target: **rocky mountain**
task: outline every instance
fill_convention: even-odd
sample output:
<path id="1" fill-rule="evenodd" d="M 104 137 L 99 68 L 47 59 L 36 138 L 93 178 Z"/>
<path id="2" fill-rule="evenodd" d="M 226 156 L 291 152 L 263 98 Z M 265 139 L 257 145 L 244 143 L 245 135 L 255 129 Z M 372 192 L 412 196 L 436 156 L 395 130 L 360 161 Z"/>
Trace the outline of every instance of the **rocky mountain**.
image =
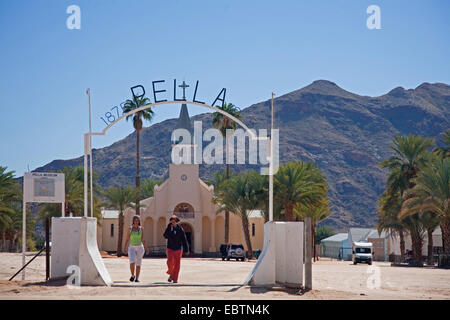
<path id="1" fill-rule="evenodd" d="M 389 145 L 395 135 L 413 134 L 433 137 L 437 139 L 442 132 L 450 128 L 450 86 L 442 83 L 424 83 L 414 89 L 395 88 L 386 94 L 378 97 L 361 96 L 344 90 L 331 81 L 319 80 L 303 88 L 284 95 L 275 99 L 276 117 L 275 125 L 280 131 L 280 162 L 285 163 L 294 160 L 303 160 L 315 162 L 324 172 L 330 187 L 329 194 L 332 201 L 334 214 L 324 222 L 337 230 L 344 230 L 350 227 L 372 227 L 376 221 L 376 202 L 384 187 L 386 173 L 378 167 L 378 163 L 392 154 Z M 100 174 L 99 182 L 101 186 L 134 184 L 135 170 L 135 132 L 107 147 L 93 150 L 94 170 Z M 144 128 L 142 132 L 142 144 L 141 179 L 149 177 L 167 178 L 171 149 L 170 134 L 177 124 L 177 119 L 170 119 Z M 250 106 L 242 110 L 242 119 L 251 129 L 269 128 L 270 120 L 270 99 Z M 65 166 L 79 166 L 83 164 L 83 157 L 67 160 L 55 160 L 35 171 L 49 171 L 61 169 Z M 216 165 L 200 165 L 200 172 L 203 179 L 210 178 L 215 170 L 223 170 L 224 166 Z M 202 121 L 204 130 L 211 127 L 211 114 L 201 114 L 191 118 L 191 121 Z M 247 170 L 250 166 L 231 165 L 232 169 L 237 171 Z"/>

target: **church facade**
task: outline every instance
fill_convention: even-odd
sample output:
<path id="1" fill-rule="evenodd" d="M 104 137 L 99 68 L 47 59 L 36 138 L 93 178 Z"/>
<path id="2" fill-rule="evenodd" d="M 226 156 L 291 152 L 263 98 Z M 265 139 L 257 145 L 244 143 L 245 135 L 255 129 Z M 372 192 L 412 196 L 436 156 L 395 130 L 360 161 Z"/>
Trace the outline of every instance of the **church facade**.
<path id="1" fill-rule="evenodd" d="M 212 203 L 214 192 L 214 187 L 205 183 L 199 176 L 199 164 L 169 164 L 169 177 L 160 185 L 155 186 L 153 197 L 141 200 L 141 224 L 145 231 L 146 244 L 151 248 L 160 248 L 166 246 L 166 240 L 163 236 L 164 231 L 168 224 L 170 216 L 174 214 L 180 218 L 180 224 L 185 231 L 191 252 L 198 254 L 217 253 L 224 242 L 225 232 L 225 221 L 224 212 L 217 213 L 219 207 Z M 110 210 L 108 216 L 104 216 L 99 229 L 98 240 L 100 250 L 109 251 L 115 251 L 117 247 L 117 218 L 111 215 Z M 249 213 L 249 229 L 253 250 L 263 249 L 264 219 L 258 211 Z M 230 213 L 229 236 L 229 243 L 242 244 L 247 249 L 241 220 L 238 215 Z M 190 130 L 190 122 L 186 105 L 182 104 L 178 126 Z M 126 208 L 124 215 L 124 228 L 128 228 L 136 211 L 131 208 Z"/>

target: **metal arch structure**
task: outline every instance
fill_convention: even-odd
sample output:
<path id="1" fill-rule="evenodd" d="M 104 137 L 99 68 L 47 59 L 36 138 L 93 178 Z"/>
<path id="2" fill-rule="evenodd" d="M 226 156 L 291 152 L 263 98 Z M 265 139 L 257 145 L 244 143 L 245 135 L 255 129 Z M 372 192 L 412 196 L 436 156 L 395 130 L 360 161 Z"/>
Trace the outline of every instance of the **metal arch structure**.
<path id="1" fill-rule="evenodd" d="M 272 159 L 273 151 L 273 145 L 271 142 L 271 137 L 260 138 L 254 134 L 254 132 L 247 127 L 242 121 L 228 113 L 218 108 L 206 104 L 184 100 L 179 101 L 172 100 L 170 101 L 165 101 L 147 104 L 129 112 L 124 114 L 108 125 L 100 132 L 90 132 L 84 134 L 84 216 L 88 218 L 88 177 L 87 173 L 88 169 L 88 155 L 90 155 L 90 160 L 92 164 L 91 136 L 104 136 L 111 127 L 124 118 L 146 109 L 163 105 L 173 104 L 177 104 L 181 103 L 195 105 L 209 109 L 222 114 L 240 125 L 247 132 L 248 132 L 252 140 L 266 140 L 269 144 L 270 155 L 267 158 L 269 162 L 269 176 L 270 184 L 269 189 L 271 190 L 269 193 L 270 202 L 269 207 L 269 221 L 273 221 L 273 163 Z M 274 94 L 272 94 L 272 111 L 271 116 L 272 124 L 271 126 L 273 130 L 273 98 Z M 93 212 L 91 212 L 91 216 L 93 216 Z"/>
<path id="2" fill-rule="evenodd" d="M 213 110 L 213 111 L 218 112 L 231 119 L 242 127 L 251 134 L 253 139 L 257 138 L 253 133 L 242 121 L 228 113 L 218 108 L 208 105 L 196 102 L 189 101 L 185 100 L 177 101 L 173 100 L 171 101 L 166 101 L 148 104 L 138 108 L 125 114 L 124 114 L 111 123 L 106 127 L 99 133 L 92 133 L 92 135 L 105 135 L 106 131 L 107 131 L 115 124 L 124 118 L 136 113 L 144 110 L 150 108 L 162 105 L 171 104 L 179 104 L 181 103 L 195 105 Z"/>

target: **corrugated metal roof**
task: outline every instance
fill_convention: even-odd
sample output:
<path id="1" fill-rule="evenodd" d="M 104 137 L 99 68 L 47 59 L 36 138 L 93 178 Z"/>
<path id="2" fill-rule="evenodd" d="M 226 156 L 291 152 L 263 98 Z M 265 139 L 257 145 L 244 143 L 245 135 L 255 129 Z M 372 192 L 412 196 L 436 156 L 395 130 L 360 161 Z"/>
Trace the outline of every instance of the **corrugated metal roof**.
<path id="1" fill-rule="evenodd" d="M 374 229 L 366 228 L 350 228 L 349 231 L 351 239 L 352 242 L 356 242 L 364 240 L 366 240 L 368 235 L 373 231 L 374 231 Z"/>
<path id="2" fill-rule="evenodd" d="M 103 209 L 105 210 L 101 210 L 101 214 L 103 219 L 117 219 L 119 214 L 119 211 L 114 209 Z"/>
<path id="3" fill-rule="evenodd" d="M 321 242 L 340 242 L 344 241 L 348 239 L 348 233 L 339 233 L 337 234 L 336 234 L 327 238 L 321 240 Z"/>
<path id="4" fill-rule="evenodd" d="M 247 216 L 250 218 L 260 218 L 264 217 L 262 211 L 260 210 L 251 210 L 247 211 Z"/>
<path id="5" fill-rule="evenodd" d="M 382 233 L 380 235 L 377 230 L 373 230 L 367 235 L 366 239 L 369 238 L 384 238 L 388 237 L 388 233 L 387 233 L 384 231 L 380 232 Z"/>

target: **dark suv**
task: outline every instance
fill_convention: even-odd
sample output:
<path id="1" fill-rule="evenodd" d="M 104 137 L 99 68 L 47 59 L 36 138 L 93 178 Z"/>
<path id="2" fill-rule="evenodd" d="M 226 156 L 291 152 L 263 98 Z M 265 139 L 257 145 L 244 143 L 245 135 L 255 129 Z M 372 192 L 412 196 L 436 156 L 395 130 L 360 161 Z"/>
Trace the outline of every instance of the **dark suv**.
<path id="1" fill-rule="evenodd" d="M 244 248 L 242 244 L 227 244 L 229 245 L 222 244 L 220 247 L 221 254 L 222 260 L 223 261 L 226 259 L 228 261 L 233 258 L 237 261 L 242 260 L 240 261 L 245 261 L 246 253 Z"/>

